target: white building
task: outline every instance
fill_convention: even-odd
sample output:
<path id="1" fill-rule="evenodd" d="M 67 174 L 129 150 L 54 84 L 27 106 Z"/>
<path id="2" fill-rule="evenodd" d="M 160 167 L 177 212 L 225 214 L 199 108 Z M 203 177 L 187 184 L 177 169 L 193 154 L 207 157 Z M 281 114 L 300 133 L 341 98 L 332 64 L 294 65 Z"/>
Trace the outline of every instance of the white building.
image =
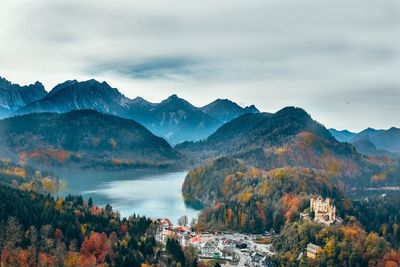
<path id="1" fill-rule="evenodd" d="M 314 221 L 321 223 L 327 224 L 328 225 L 334 223 L 336 220 L 336 207 L 332 205 L 330 197 L 325 199 L 319 196 L 320 197 L 311 197 L 310 200 L 310 212 L 314 212 Z"/>
<path id="2" fill-rule="evenodd" d="M 219 258 L 222 256 L 221 253 L 215 245 L 211 242 L 206 242 L 201 244 L 201 253 L 203 257 L 218 258 Z"/>

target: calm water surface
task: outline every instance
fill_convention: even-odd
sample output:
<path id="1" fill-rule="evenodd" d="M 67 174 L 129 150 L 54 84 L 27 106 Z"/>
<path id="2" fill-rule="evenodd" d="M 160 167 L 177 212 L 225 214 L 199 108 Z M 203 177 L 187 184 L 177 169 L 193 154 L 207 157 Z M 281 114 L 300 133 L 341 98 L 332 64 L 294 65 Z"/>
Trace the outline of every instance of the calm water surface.
<path id="1" fill-rule="evenodd" d="M 102 206 L 109 204 L 123 216 L 128 216 L 134 214 L 138 214 L 153 218 L 169 217 L 175 223 L 180 216 L 186 215 L 190 218 L 197 218 L 199 210 L 186 206 L 182 198 L 181 191 L 182 185 L 187 172 L 183 171 L 177 172 L 145 171 L 130 170 L 118 171 L 111 171 L 73 170 L 75 171 L 58 170 L 57 173 L 59 177 L 67 182 L 67 189 L 60 193 L 64 196 L 69 193 L 76 194 L 81 194 L 86 199 L 91 196 L 97 205 Z"/>

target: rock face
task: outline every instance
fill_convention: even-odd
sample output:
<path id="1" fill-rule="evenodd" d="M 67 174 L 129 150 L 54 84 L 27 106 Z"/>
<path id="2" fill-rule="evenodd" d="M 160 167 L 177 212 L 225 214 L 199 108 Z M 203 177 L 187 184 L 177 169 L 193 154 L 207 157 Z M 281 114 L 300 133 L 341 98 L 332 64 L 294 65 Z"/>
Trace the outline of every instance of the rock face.
<path id="1" fill-rule="evenodd" d="M 17 110 L 26 105 L 37 100 L 41 99 L 46 96 L 47 92 L 45 90 L 43 85 L 39 82 L 26 86 L 21 86 L 17 84 L 14 84 L 4 78 L 0 77 L 0 117 L 5 117 L 10 115 Z"/>
<path id="2" fill-rule="evenodd" d="M 20 114 L 24 114 L 36 112 L 53 112 L 62 113 L 74 110 L 91 109 L 101 112 L 117 115 L 123 115 L 129 106 L 129 99 L 123 95 L 116 89 L 111 87 L 105 82 L 101 83 L 95 80 L 90 80 L 82 82 L 79 82 L 75 80 L 70 80 L 58 85 L 51 90 L 46 97 L 37 101 L 33 102 L 22 108 L 17 112 Z"/>

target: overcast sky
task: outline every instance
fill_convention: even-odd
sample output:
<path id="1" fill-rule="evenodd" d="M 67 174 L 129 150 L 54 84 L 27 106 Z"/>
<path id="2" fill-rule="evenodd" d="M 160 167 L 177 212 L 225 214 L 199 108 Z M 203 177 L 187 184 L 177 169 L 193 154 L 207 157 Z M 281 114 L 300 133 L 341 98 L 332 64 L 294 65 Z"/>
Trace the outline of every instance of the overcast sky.
<path id="1" fill-rule="evenodd" d="M 360 130 L 369 126 L 377 128 L 400 127 L 400 0 L 283 0 L 243 1 L 227 0 L 180 1 L 84 0 L 11 0 L 1 2 L 0 15 L 0 75 L 16 83 L 27 84 L 39 80 L 50 90 L 58 83 L 70 79 L 83 80 L 93 78 L 106 81 L 129 97 L 141 96 L 155 103 L 175 93 L 196 105 L 201 106 L 217 98 L 228 98 L 242 105 L 254 104 L 262 111 L 274 112 L 283 107 L 290 105 L 303 107 L 316 119 L 328 127 L 343 129 Z"/>

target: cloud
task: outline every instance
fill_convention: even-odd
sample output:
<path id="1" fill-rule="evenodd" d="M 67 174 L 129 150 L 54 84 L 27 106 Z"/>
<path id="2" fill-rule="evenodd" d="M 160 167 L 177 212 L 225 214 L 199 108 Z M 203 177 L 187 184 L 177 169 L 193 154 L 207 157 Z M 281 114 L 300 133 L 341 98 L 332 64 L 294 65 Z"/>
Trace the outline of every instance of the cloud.
<path id="1" fill-rule="evenodd" d="M 123 0 L 109 1 L 47 0 L 14 0 L 3 3 L 0 13 L 3 22 L 0 26 L 0 74 L 16 82 L 27 83 L 41 79 L 49 90 L 58 82 L 73 78 L 106 80 L 131 97 L 140 95 L 155 102 L 172 93 L 177 93 L 200 106 L 218 97 L 229 98 L 244 104 L 254 104 L 266 111 L 274 111 L 286 105 L 302 106 L 326 125 L 341 128 L 359 129 L 369 126 L 380 127 L 399 126 L 396 98 L 400 89 L 400 34 L 400 3 L 396 0 L 338 0 L 334 1 L 296 0 L 204 1 L 198 2 L 173 0 L 156 2 Z"/>
<path id="2" fill-rule="evenodd" d="M 111 72 L 115 74 L 129 77 L 133 79 L 140 79 L 149 80 L 160 79 L 178 81 L 182 78 L 194 77 L 201 74 L 195 72 L 194 69 L 197 63 L 193 60 L 188 58 L 157 58 L 155 59 L 149 59 L 144 62 L 113 62 L 109 64 L 102 64 L 98 66 L 93 66 L 89 72 L 95 75 L 107 72 Z"/>

